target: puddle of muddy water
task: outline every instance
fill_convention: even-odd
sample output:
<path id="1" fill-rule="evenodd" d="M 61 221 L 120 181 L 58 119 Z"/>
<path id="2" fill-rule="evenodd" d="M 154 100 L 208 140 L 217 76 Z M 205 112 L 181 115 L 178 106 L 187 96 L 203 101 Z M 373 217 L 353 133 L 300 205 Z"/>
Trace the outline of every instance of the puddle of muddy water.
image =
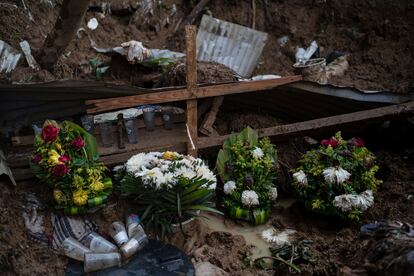
<path id="1" fill-rule="evenodd" d="M 263 231 L 272 227 L 269 222 L 263 225 L 255 226 L 245 223 L 241 224 L 237 224 L 227 218 L 215 214 L 207 213 L 203 213 L 202 216 L 206 218 L 197 218 L 202 220 L 212 231 L 216 231 L 227 232 L 233 235 L 240 235 L 244 237 L 248 245 L 255 246 L 252 250 L 252 258 L 255 259 L 261 257 L 267 256 L 271 256 L 271 253 L 269 249 L 271 245 L 262 239 L 261 234 Z M 288 208 L 296 201 L 291 199 L 284 199 L 278 201 L 276 205 L 280 206 L 284 208 Z"/>

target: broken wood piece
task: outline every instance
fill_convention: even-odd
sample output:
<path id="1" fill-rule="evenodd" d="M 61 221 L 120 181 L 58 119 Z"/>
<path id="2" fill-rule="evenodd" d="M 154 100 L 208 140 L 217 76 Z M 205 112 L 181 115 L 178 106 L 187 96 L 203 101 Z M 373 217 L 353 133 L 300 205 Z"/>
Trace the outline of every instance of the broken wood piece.
<path id="1" fill-rule="evenodd" d="M 42 51 L 38 60 L 42 68 L 52 71 L 59 58 L 64 52 L 78 30 L 81 23 L 88 8 L 90 0 L 64 0 L 62 4 L 60 12 L 56 20 L 54 27 L 47 37 L 43 46 Z"/>
<path id="2" fill-rule="evenodd" d="M 112 98 L 108 98 L 95 100 L 89 100 L 85 101 L 86 105 L 93 105 L 94 107 L 87 109 L 87 113 L 90 114 L 131 107 L 143 104 L 155 104 L 204 98 L 234 94 L 264 91 L 270 90 L 276 87 L 299 81 L 303 78 L 299 75 L 293 75 L 276 79 L 253 81 L 237 82 L 224 84 L 210 85 L 198 87 L 191 91 L 185 88 L 171 90 L 137 95 Z"/>
<path id="3" fill-rule="evenodd" d="M 285 125 L 281 125 L 257 130 L 259 137 L 285 137 L 295 135 L 303 135 L 317 131 L 325 128 L 342 126 L 348 124 L 365 121 L 383 119 L 414 111 L 414 101 L 410 101 L 410 102 L 362 111 L 333 116 Z M 225 140 L 232 135 L 226 135 L 218 137 L 200 137 L 198 141 L 198 148 L 204 148 L 222 145 Z"/>
<path id="4" fill-rule="evenodd" d="M 196 26 L 191 25 L 185 26 L 186 42 L 186 72 L 187 90 L 190 94 L 195 95 L 197 86 L 197 71 L 196 48 Z M 187 102 L 187 122 L 186 127 L 188 136 L 187 147 L 187 153 L 192 156 L 197 157 L 198 152 L 196 147 L 198 135 L 197 130 L 198 129 L 197 122 L 198 117 L 197 114 L 197 99 L 188 99 Z"/>
<path id="5" fill-rule="evenodd" d="M 225 97 L 221 96 L 219 97 L 215 97 L 213 100 L 213 104 L 209 112 L 206 116 L 199 130 L 202 134 L 209 136 L 210 136 L 214 133 L 213 130 L 213 125 L 216 120 L 217 114 L 223 102 L 224 98 Z"/>
<path id="6" fill-rule="evenodd" d="M 174 30 L 174 32 L 175 32 L 181 29 L 185 26 L 187 25 L 191 25 L 197 17 L 202 11 L 206 5 L 211 1 L 209 0 L 200 0 L 190 13 L 186 18 L 185 20 L 181 21 L 180 20 Z"/>

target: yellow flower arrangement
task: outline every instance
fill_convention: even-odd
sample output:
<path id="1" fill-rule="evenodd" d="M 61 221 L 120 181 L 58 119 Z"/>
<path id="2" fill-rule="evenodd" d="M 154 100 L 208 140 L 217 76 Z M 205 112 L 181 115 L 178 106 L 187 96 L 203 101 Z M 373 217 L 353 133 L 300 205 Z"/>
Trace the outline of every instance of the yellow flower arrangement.
<path id="1" fill-rule="evenodd" d="M 65 199 L 65 197 L 62 191 L 57 189 L 56 188 L 53 192 L 53 196 L 55 200 L 58 204 L 62 203 Z"/>
<path id="2" fill-rule="evenodd" d="M 52 149 L 52 150 L 49 151 L 48 154 L 49 159 L 48 162 L 49 163 L 52 165 L 58 165 L 63 163 L 58 159 L 62 156 L 57 152 L 58 151 Z"/>
<path id="3" fill-rule="evenodd" d="M 176 153 L 169 151 L 165 151 L 162 156 L 162 158 L 166 160 L 170 160 L 172 161 L 176 159 L 177 157 Z"/>
<path id="4" fill-rule="evenodd" d="M 104 188 L 104 184 L 99 180 L 101 179 L 93 179 L 90 185 L 90 187 L 93 191 L 98 192 L 103 190 Z"/>
<path id="5" fill-rule="evenodd" d="M 73 193 L 73 200 L 76 205 L 80 206 L 85 205 L 87 204 L 88 196 L 88 191 L 84 190 L 78 190 Z"/>

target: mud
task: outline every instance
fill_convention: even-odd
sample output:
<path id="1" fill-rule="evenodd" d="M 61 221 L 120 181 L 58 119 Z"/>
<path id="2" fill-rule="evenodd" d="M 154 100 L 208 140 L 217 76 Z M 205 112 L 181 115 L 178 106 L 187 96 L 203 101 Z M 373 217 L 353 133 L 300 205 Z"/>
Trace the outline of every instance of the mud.
<path id="1" fill-rule="evenodd" d="M 338 85 L 351 86 L 364 90 L 385 90 L 401 93 L 407 93 L 414 88 L 414 69 L 412 64 L 414 44 L 412 38 L 414 34 L 414 5 L 409 1 L 362 1 L 346 2 L 334 0 L 324 1 L 294 0 L 296 1 L 258 1 L 256 8 L 256 29 L 267 32 L 270 37 L 254 74 L 275 73 L 281 75 L 293 74 L 294 55 L 296 47 L 307 47 L 314 38 L 320 46 L 320 55 L 324 56 L 333 51 L 339 51 L 350 54 L 348 60 L 350 66 L 344 76 L 332 78 L 329 83 Z M 90 73 L 89 61 L 96 58 L 107 62 L 107 58 L 97 54 L 91 48 L 91 42 L 101 47 L 113 47 L 132 39 L 142 41 L 145 46 L 152 48 L 167 48 L 178 51 L 185 51 L 183 30 L 175 32 L 176 26 L 191 10 L 193 4 L 182 1 L 165 0 L 161 7 L 154 9 L 153 15 L 143 15 L 134 1 L 113 1 L 93 1 L 81 27 L 85 29 L 74 39 L 50 76 L 46 77 L 36 72 L 19 72 L 26 65 L 23 60 L 13 76 L 1 76 L 2 81 L 26 82 L 49 81 L 53 79 L 96 79 L 95 75 Z M 19 1 L 6 0 L 0 4 L 0 24 L 8 27 L 0 29 L 0 38 L 17 48 L 20 41 L 24 39 L 28 40 L 35 55 L 41 47 L 46 36 L 51 29 L 59 10 L 59 3 L 54 7 L 44 1 L 40 4 L 34 0 L 25 1 L 33 17 L 33 22 Z M 223 1 L 214 0 L 203 10 L 218 18 L 246 26 L 252 26 L 253 13 L 251 7 L 251 1 Z M 94 31 L 87 29 L 86 24 L 91 17 L 97 18 L 100 26 Z M 285 36 L 289 39 L 283 47 L 277 40 Z M 111 4 L 109 9 L 102 9 L 103 2 Z M 177 8 L 173 14 L 173 3 Z M 141 81 L 132 84 L 142 85 Z M 200 17 L 194 23 L 199 24 Z M 60 1 L 49 1 L 55 3 Z"/>

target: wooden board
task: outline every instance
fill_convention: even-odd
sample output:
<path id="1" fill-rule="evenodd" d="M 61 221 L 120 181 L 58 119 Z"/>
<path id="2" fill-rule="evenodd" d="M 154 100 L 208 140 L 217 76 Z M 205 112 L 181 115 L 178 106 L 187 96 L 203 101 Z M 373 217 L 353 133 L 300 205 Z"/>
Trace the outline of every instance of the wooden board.
<path id="1" fill-rule="evenodd" d="M 414 111 L 414 101 L 411 102 L 368 110 L 333 116 L 296 123 L 289 124 L 266 128 L 257 130 L 260 137 L 271 136 L 275 136 L 279 137 L 297 135 L 302 135 L 330 127 L 337 127 L 353 123 L 371 120 L 383 119 L 389 117 L 402 115 L 402 114 Z M 204 148 L 222 145 L 223 143 L 230 135 L 223 135 L 225 136 L 213 137 L 200 137 L 198 141 L 198 148 Z"/>
<path id="2" fill-rule="evenodd" d="M 289 76 L 277 79 L 239 82 L 223 84 L 211 85 L 196 88 L 195 91 L 188 91 L 188 89 L 178 89 L 152 93 L 142 94 L 138 95 L 96 100 L 88 100 L 84 103 L 93 107 L 87 108 L 87 113 L 91 114 L 132 107 L 137 105 L 146 104 L 155 104 L 179 101 L 184 101 L 190 99 L 196 99 L 250 92 L 270 90 L 276 87 L 287 84 L 299 81 L 303 78 L 299 75 Z"/>

